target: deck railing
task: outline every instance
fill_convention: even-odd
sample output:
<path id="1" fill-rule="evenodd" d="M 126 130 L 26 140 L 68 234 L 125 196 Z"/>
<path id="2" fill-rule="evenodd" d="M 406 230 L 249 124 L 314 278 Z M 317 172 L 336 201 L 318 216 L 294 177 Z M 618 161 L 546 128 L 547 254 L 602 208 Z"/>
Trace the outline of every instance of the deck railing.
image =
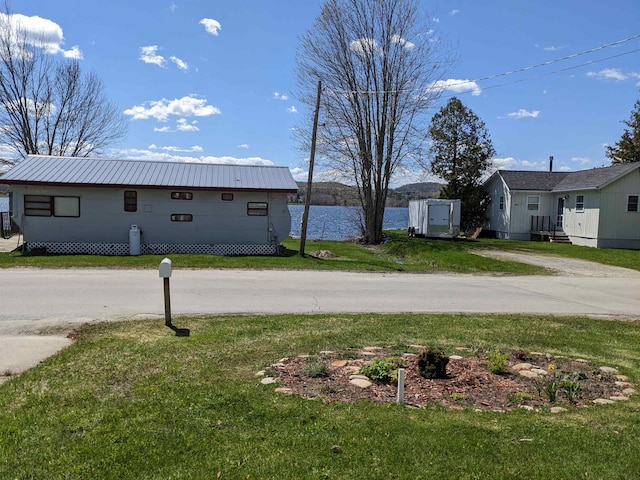
<path id="1" fill-rule="evenodd" d="M 531 216 L 531 224 L 530 231 L 533 233 L 539 233 L 546 232 L 553 237 L 555 237 L 556 229 L 556 222 L 552 220 L 552 216 Z"/>

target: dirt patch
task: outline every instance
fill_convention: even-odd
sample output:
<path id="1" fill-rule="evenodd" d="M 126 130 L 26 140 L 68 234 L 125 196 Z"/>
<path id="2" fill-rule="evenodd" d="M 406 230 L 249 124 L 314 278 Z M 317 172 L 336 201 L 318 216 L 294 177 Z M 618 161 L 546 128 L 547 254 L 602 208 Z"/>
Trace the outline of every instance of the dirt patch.
<path id="1" fill-rule="evenodd" d="M 418 407 L 436 404 L 453 409 L 471 408 L 486 410 L 509 410 L 520 407 L 540 409 L 557 406 L 580 407 L 592 405 L 595 399 L 624 399 L 624 391 L 630 395 L 632 386 L 624 376 L 618 375 L 613 370 L 605 373 L 597 366 L 584 360 L 549 356 L 539 353 L 509 352 L 507 363 L 508 369 L 506 374 L 496 374 L 489 371 L 485 353 L 474 353 L 468 350 L 460 350 L 461 355 L 451 356 L 447 368 L 447 377 L 443 379 L 427 379 L 420 376 L 418 368 L 418 355 L 413 353 L 401 355 L 405 365 L 405 403 Z M 393 383 L 372 382 L 370 386 L 363 388 L 350 383 L 352 376 L 358 374 L 362 366 L 376 357 L 389 358 L 391 352 L 381 349 L 373 351 L 353 351 L 323 352 L 316 356 L 301 356 L 283 359 L 271 367 L 272 373 L 284 387 L 284 391 L 310 399 L 317 398 L 327 402 L 353 402 L 365 400 L 381 403 L 396 402 L 397 388 Z M 323 363 L 326 367 L 326 376 L 310 377 L 306 372 L 310 363 Z M 562 389 L 562 381 L 574 381 L 579 387 L 571 398 Z M 551 402 L 547 390 L 551 382 L 555 382 L 557 398 Z M 517 371 L 524 364 L 529 364 L 526 370 L 540 372 L 526 377 Z"/>

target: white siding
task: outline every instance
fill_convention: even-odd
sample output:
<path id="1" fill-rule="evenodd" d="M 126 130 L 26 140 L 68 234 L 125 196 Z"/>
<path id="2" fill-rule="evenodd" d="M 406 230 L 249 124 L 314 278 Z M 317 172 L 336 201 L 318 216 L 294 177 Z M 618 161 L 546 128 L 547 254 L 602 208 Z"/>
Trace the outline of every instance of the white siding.
<path id="1" fill-rule="evenodd" d="M 579 239 L 584 239 L 585 244 L 594 243 L 589 241 L 598 237 L 599 229 L 601 197 L 600 191 L 594 190 L 586 190 L 584 191 L 574 191 L 567 195 L 569 198 L 565 200 L 564 217 L 564 231 L 571 239 L 573 243 L 578 243 L 583 244 Z M 582 211 L 576 210 L 577 196 L 583 196 L 584 203 L 584 207 Z"/>
<path id="2" fill-rule="evenodd" d="M 287 193 L 249 192 L 228 191 L 233 194 L 233 201 L 221 201 L 221 191 L 193 191 L 193 200 L 171 200 L 171 191 L 190 191 L 183 188 L 168 190 L 95 188 L 37 187 L 15 185 L 14 190 L 14 219 L 21 227 L 25 241 L 40 242 L 128 243 L 128 235 L 132 224 L 137 224 L 142 232 L 142 242 L 150 244 L 179 244 L 183 245 L 216 244 L 260 245 L 277 244 L 286 238 L 290 231 L 290 215 L 287 205 Z M 80 196 L 80 217 L 72 218 L 23 216 L 24 195 Z M 268 216 L 247 216 L 247 202 L 268 202 Z M 124 190 L 135 190 L 137 194 L 137 212 L 124 212 Z M 193 214 L 193 222 L 171 222 L 171 214 Z"/>
<path id="3" fill-rule="evenodd" d="M 607 186 L 601 191 L 600 220 L 600 226 L 598 246 L 603 247 L 640 248 L 640 212 L 627 212 L 628 195 L 640 195 L 640 172 L 636 170 Z"/>
<path id="4" fill-rule="evenodd" d="M 555 195 L 547 192 L 532 191 L 528 192 L 517 191 L 512 193 L 511 198 L 511 208 L 510 215 L 511 219 L 510 232 L 510 238 L 520 240 L 530 240 L 531 220 L 532 216 L 551 216 L 552 221 L 555 221 L 556 216 L 557 202 Z M 528 210 L 528 196 L 539 196 L 539 206 L 538 210 Z"/>
<path id="5" fill-rule="evenodd" d="M 511 203 L 507 188 L 499 175 L 494 175 L 492 179 L 484 186 L 490 197 L 490 201 L 486 213 L 488 218 L 486 228 L 489 230 L 495 231 L 498 238 L 509 238 L 510 207 Z M 503 210 L 500 209 L 500 197 L 504 198 Z"/>

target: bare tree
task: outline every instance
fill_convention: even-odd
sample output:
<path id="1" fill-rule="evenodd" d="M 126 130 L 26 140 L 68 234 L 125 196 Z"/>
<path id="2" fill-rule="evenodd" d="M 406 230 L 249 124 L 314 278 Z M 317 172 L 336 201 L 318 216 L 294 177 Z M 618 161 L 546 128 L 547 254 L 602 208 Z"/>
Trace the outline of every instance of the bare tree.
<path id="1" fill-rule="evenodd" d="M 356 183 L 363 212 L 363 241 L 368 244 L 381 243 L 385 204 L 391 179 L 398 169 L 408 165 L 420 156 L 427 137 L 425 113 L 439 93 L 433 86 L 447 60 L 438 52 L 438 43 L 432 41 L 428 21 L 420 16 L 420 0 L 327 0 L 313 27 L 301 39 L 297 60 L 299 99 L 314 109 L 316 83 L 320 80 L 323 86 L 317 149 L 327 167 Z M 310 121 L 300 127 L 301 137 L 307 137 Z"/>
<path id="2" fill-rule="evenodd" d="M 44 39 L 34 39 L 24 27 L 13 20 L 7 7 L 6 13 L 0 13 L 0 143 L 13 150 L 18 158 L 31 154 L 39 154 L 86 157 L 96 153 L 127 134 L 126 120 L 114 103 L 110 102 L 106 96 L 102 82 L 96 74 L 82 75 L 77 59 L 61 59 L 46 51 Z"/>

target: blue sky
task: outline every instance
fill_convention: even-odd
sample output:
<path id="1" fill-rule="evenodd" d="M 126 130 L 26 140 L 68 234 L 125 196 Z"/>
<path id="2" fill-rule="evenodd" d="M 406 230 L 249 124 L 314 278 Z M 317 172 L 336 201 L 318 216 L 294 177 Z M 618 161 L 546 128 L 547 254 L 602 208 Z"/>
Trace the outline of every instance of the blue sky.
<path id="1" fill-rule="evenodd" d="M 79 57 L 84 71 L 95 71 L 105 84 L 107 95 L 120 107 L 131 123 L 128 136 L 107 153 L 112 157 L 241 163 L 289 166 L 297 180 L 306 180 L 308 153 L 299 151 L 291 130 L 300 123 L 306 107 L 295 100 L 295 56 L 299 36 L 311 27 L 323 3 L 319 0 L 112 0 L 105 2 L 78 0 L 14 0 L 11 7 L 26 27 L 48 34 L 51 55 Z M 587 1 L 581 0 L 535 1 L 492 0 L 424 1 L 420 3 L 433 24 L 433 36 L 458 59 L 442 78 L 447 89 L 433 111 L 443 105 L 449 96 L 456 95 L 485 122 L 497 151 L 494 164 L 498 169 L 547 170 L 549 155 L 554 155 L 554 170 L 573 171 L 605 165 L 604 145 L 618 141 L 636 100 L 640 98 L 640 38 L 605 47 L 640 34 L 640 3 L 636 0 Z M 393 181 L 395 186 L 426 179 L 420 172 L 409 172 Z M 599 50 L 508 75 L 501 75 L 595 49 Z"/>

